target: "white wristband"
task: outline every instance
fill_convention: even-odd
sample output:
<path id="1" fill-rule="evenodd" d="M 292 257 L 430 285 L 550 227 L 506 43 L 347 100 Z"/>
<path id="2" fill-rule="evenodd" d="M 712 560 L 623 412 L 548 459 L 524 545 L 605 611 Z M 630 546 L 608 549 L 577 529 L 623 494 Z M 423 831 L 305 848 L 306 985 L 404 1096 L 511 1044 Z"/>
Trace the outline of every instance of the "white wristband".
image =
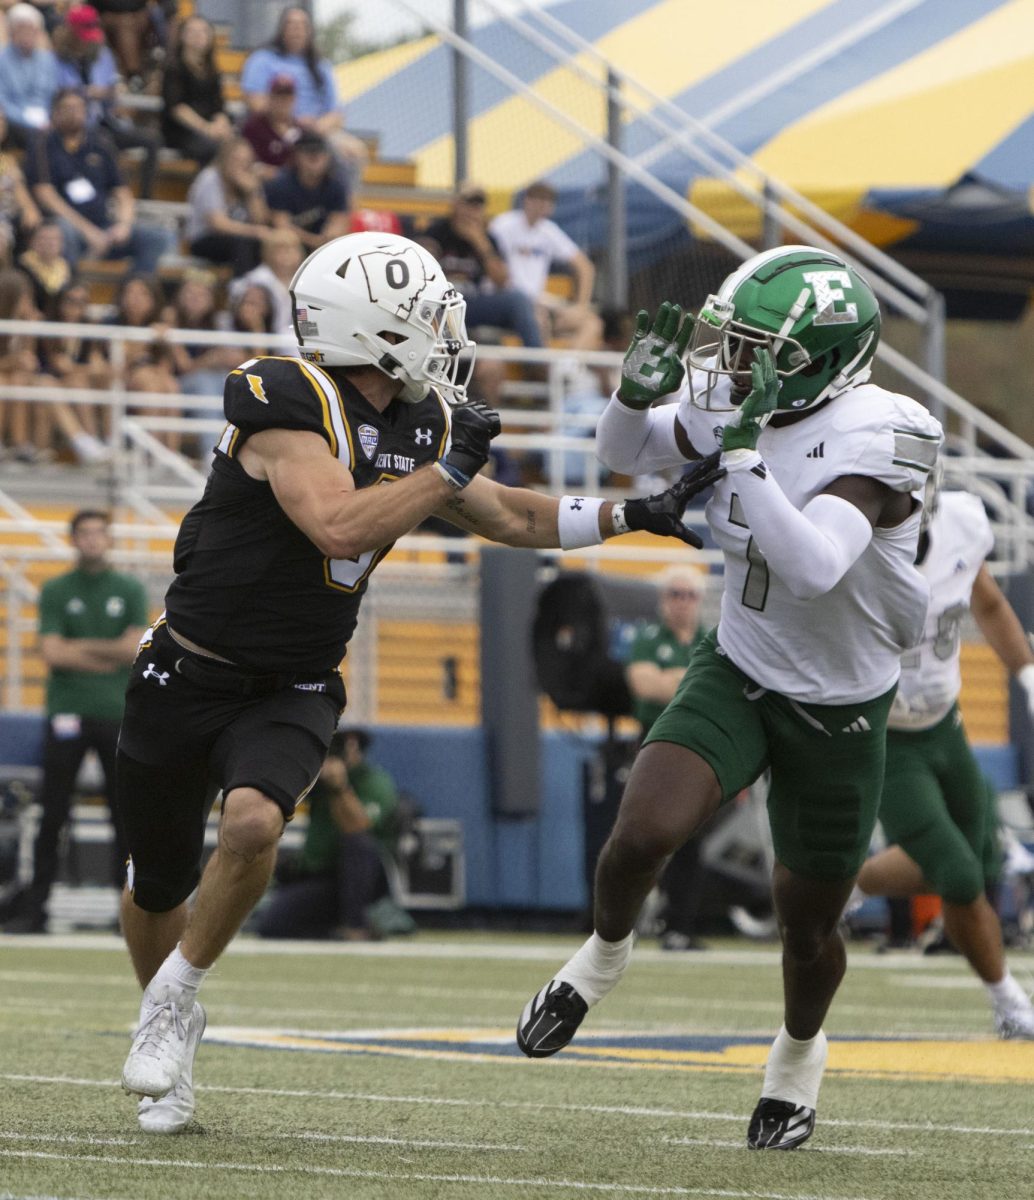
<path id="1" fill-rule="evenodd" d="M 578 497 L 565 495 L 560 497 L 557 517 L 559 538 L 561 548 L 567 550 L 601 544 L 605 540 L 600 531 L 599 522 L 600 510 L 604 501 L 596 497 Z"/>
<path id="2" fill-rule="evenodd" d="M 611 519 L 614 529 L 615 535 L 619 535 L 630 532 L 630 528 L 625 517 L 625 502 L 623 501 L 614 505 L 611 511 Z"/>

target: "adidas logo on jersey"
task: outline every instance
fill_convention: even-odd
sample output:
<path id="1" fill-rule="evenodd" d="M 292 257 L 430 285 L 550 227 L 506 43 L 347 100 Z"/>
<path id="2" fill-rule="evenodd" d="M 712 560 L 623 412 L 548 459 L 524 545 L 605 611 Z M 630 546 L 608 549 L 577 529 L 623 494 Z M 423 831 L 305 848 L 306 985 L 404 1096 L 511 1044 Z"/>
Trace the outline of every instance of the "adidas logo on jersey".
<path id="1" fill-rule="evenodd" d="M 861 716 L 848 725 L 842 728 L 841 732 L 850 733 L 861 733 L 871 731 L 871 726 L 864 716 Z"/>
<path id="2" fill-rule="evenodd" d="M 821 442 L 806 453 L 806 458 L 818 459 L 824 457 L 824 442 Z"/>

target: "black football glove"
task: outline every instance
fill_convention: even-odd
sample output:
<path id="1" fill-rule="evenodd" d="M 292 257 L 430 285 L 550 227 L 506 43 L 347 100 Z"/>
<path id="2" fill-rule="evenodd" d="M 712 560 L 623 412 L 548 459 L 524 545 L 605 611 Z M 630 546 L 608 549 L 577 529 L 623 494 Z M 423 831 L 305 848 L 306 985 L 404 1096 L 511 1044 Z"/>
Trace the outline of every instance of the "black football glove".
<path id="1" fill-rule="evenodd" d="M 644 530 L 658 535 L 675 537 L 698 549 L 703 545 L 701 538 L 683 523 L 682 518 L 689 501 L 723 477 L 726 472 L 719 464 L 720 452 L 715 452 L 698 462 L 665 492 L 649 497 L 626 500 L 621 508 L 621 514 L 615 522 L 616 526 L 623 521 L 629 531 Z"/>
<path id="2" fill-rule="evenodd" d="M 451 408 L 451 445 L 449 451 L 437 463 L 457 490 L 466 487 L 488 460 L 490 453 L 490 442 L 501 432 L 501 422 L 498 413 L 482 401 L 471 401 Z"/>

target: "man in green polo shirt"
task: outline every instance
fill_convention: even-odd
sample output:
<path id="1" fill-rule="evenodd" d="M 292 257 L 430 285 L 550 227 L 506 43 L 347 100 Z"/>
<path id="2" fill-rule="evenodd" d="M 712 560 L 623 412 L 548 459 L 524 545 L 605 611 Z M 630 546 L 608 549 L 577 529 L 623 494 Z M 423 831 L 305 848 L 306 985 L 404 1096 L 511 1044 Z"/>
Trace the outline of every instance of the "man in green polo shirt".
<path id="1" fill-rule="evenodd" d="M 691 566 L 673 566 L 659 576 L 659 620 L 639 628 L 633 642 L 626 670 L 626 677 L 633 699 L 633 713 L 641 725 L 643 738 L 674 696 L 696 647 L 703 635 L 700 625 L 700 606 L 708 576 Z M 699 836 L 690 839 L 674 854 L 660 881 L 659 888 L 665 899 L 663 918 L 665 927 L 660 940 L 661 948 L 668 950 L 692 950 L 704 948 L 697 936 L 703 872 L 699 863 Z"/>
<path id="2" fill-rule="evenodd" d="M 107 513 L 82 509 L 71 519 L 70 536 L 78 557 L 74 569 L 43 584 L 39 602 L 39 627 L 42 656 L 49 669 L 46 699 L 47 726 L 43 750 L 43 772 L 39 801 L 43 812 L 35 844 L 32 881 L 11 901 L 4 931 L 18 933 L 42 932 L 46 927 L 46 906 L 58 866 L 60 833 L 68 818 L 77 774 L 87 750 L 94 749 L 100 758 L 109 808 L 113 805 L 115 754 L 130 666 L 149 619 L 145 590 L 138 580 L 112 569 L 107 559 L 113 546 Z M 115 832 L 112 883 L 121 890 L 126 855 L 116 813 L 111 809 Z"/>
<path id="3" fill-rule="evenodd" d="M 257 926 L 260 936 L 284 938 L 339 938 L 345 940 L 368 940 L 376 934 L 369 919 L 369 907 L 389 894 L 384 860 L 396 851 L 398 792 L 389 772 L 365 758 L 372 736 L 362 728 L 346 728 L 335 733 L 320 775 L 309 794 L 309 821 L 296 875 L 275 888 Z"/>

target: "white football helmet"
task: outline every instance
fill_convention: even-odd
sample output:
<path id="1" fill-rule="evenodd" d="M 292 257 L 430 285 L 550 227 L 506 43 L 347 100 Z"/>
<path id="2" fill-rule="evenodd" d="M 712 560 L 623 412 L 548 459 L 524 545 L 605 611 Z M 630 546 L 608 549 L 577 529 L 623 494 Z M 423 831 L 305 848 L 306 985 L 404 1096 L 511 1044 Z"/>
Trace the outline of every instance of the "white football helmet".
<path id="1" fill-rule="evenodd" d="M 293 322 L 301 357 L 322 366 L 335 367 L 369 365 L 404 383 L 399 398 L 410 403 L 420 403 L 434 386 L 451 402 L 464 402 L 476 346 L 466 335 L 464 298 L 448 281 L 438 261 L 422 247 L 401 235 L 365 231 L 338 238 L 315 250 L 300 266 L 291 283 Z"/>

